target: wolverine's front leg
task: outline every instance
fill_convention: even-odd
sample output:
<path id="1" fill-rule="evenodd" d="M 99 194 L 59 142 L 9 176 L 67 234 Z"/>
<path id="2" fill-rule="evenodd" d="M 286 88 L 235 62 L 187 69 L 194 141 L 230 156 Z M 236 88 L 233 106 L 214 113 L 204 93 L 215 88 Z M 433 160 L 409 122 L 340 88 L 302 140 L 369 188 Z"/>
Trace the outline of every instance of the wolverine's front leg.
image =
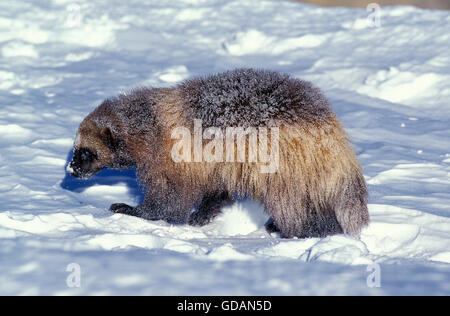
<path id="1" fill-rule="evenodd" d="M 114 213 L 118 213 L 130 215 L 133 215 L 133 211 L 134 207 L 132 207 L 124 203 L 115 203 L 110 206 L 109 210 Z"/>
<path id="2" fill-rule="evenodd" d="M 160 219 L 156 211 L 152 207 L 151 208 L 149 203 L 142 203 L 142 204 L 135 207 L 130 206 L 124 203 L 115 203 L 110 206 L 110 211 L 114 213 L 124 214 L 127 215 L 143 218 L 149 220 L 158 220 Z"/>
<path id="3" fill-rule="evenodd" d="M 174 188 L 167 190 L 167 186 L 164 195 L 162 191 L 151 190 L 147 191 L 145 198 L 142 204 L 135 207 L 133 207 L 123 203 L 115 203 L 110 206 L 110 211 L 117 213 L 143 218 L 149 220 L 164 220 L 171 223 L 185 223 L 193 207 L 193 203 L 190 203 L 183 198 L 185 195 L 179 192 Z"/>
<path id="4" fill-rule="evenodd" d="M 197 226 L 203 226 L 211 222 L 216 216 L 220 214 L 223 207 L 230 205 L 234 202 L 233 200 L 227 191 L 219 191 L 217 192 L 210 192 L 205 194 L 202 199 L 198 207 L 198 210 L 190 215 L 188 222 L 190 225 Z"/>
<path id="5" fill-rule="evenodd" d="M 110 211 L 114 213 L 124 214 L 127 215 L 143 218 L 149 220 L 156 220 L 163 219 L 158 216 L 158 212 L 151 207 L 149 203 L 142 203 L 142 204 L 135 207 L 130 206 L 124 203 L 115 203 L 110 206 Z"/>

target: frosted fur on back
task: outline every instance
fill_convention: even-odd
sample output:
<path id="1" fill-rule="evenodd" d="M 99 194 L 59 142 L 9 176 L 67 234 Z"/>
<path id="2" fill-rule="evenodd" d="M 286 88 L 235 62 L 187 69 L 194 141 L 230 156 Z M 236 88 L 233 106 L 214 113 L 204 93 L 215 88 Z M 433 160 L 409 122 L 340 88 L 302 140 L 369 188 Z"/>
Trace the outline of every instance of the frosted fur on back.
<path id="1" fill-rule="evenodd" d="M 278 122 L 286 123 L 319 121 L 328 118 L 332 112 L 328 102 L 319 89 L 315 88 L 308 82 L 294 78 L 287 74 L 264 70 L 248 69 L 237 69 L 222 73 L 188 80 L 178 86 L 182 96 L 190 109 L 189 114 L 198 119 L 202 119 L 206 126 L 265 126 Z"/>

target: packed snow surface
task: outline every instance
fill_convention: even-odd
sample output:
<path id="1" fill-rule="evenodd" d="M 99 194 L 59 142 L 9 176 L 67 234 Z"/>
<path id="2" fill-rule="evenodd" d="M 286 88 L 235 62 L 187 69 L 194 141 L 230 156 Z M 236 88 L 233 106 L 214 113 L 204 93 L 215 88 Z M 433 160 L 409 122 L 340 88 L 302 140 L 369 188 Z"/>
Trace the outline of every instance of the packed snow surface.
<path id="1" fill-rule="evenodd" d="M 323 8 L 286 1 L 214 0 L 152 1 L 86 1 L 47 0 L 43 1 L 1 1 L 0 9 L 0 294 L 180 294 L 184 295 L 253 294 L 257 295 L 340 294 L 370 295 L 389 294 L 450 294 L 450 13 L 406 7 L 386 7 L 381 9 L 381 27 L 375 27 L 366 19 L 371 13 L 361 8 Z M 277 234 L 267 235 L 263 226 L 267 218 L 259 204 L 248 200 L 236 203 L 206 227 L 173 226 L 161 221 L 152 222 L 108 212 L 109 205 L 117 201 L 137 205 L 143 197 L 132 170 L 123 172 L 104 170 L 84 183 L 65 174 L 77 128 L 81 120 L 105 98 L 138 86 L 169 86 L 192 76 L 223 71 L 237 67 L 253 67 L 277 70 L 311 81 L 325 92 L 352 139 L 369 187 L 371 224 L 363 230 L 360 241 L 344 236 L 304 239 L 281 239 Z"/>

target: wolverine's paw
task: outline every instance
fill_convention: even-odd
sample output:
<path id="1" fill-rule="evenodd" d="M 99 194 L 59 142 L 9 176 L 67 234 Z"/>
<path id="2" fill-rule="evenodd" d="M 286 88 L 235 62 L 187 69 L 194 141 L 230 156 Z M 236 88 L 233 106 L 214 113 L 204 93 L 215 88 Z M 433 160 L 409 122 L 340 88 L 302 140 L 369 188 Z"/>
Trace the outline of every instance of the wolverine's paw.
<path id="1" fill-rule="evenodd" d="M 130 214 L 133 209 L 133 207 L 123 203 L 115 203 L 110 206 L 110 211 L 114 213 L 126 214 Z"/>
<path id="2" fill-rule="evenodd" d="M 192 226 L 203 226 L 208 224 L 211 220 L 211 218 L 207 216 L 202 212 L 197 211 L 193 213 L 192 213 L 189 218 L 188 220 L 188 224 Z"/>
<path id="3" fill-rule="evenodd" d="M 271 218 L 266 222 L 265 226 L 266 230 L 269 234 L 274 233 L 280 232 L 279 228 L 276 226 L 272 218 Z"/>

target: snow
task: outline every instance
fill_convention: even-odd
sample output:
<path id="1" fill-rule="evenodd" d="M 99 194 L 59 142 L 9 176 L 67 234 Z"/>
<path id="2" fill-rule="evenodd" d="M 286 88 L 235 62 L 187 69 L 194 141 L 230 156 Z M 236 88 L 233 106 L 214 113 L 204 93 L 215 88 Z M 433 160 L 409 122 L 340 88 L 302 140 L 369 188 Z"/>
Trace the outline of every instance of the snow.
<path id="1" fill-rule="evenodd" d="M 211 0 L 153 1 L 54 1 L 1 2 L 0 9 L 0 294 L 63 295 L 94 294 L 269 295 L 331 294 L 380 295 L 450 294 L 450 12 L 403 7 L 382 7 L 381 27 L 373 29 L 367 21 L 367 10 L 351 8 L 321 8 L 289 1 Z M 223 71 L 237 67 L 259 67 L 282 71 L 312 82 L 325 92 L 352 139 L 369 186 L 371 223 L 362 233 L 360 241 L 344 236 L 304 239 L 282 239 L 276 234 L 268 235 L 262 227 L 267 218 L 259 204 L 251 201 L 241 201 L 225 209 L 224 213 L 205 227 L 174 226 L 160 221 L 153 222 L 108 212 L 109 204 L 117 202 L 136 204 L 144 198 L 132 170 L 122 172 L 105 170 L 83 183 L 65 173 L 78 124 L 103 99 L 138 86 L 167 86 L 196 75 Z M 80 287 L 69 287 L 66 281 L 73 266 L 80 267 Z M 374 263 L 380 266 L 381 287 L 373 288 L 368 281 Z"/>

